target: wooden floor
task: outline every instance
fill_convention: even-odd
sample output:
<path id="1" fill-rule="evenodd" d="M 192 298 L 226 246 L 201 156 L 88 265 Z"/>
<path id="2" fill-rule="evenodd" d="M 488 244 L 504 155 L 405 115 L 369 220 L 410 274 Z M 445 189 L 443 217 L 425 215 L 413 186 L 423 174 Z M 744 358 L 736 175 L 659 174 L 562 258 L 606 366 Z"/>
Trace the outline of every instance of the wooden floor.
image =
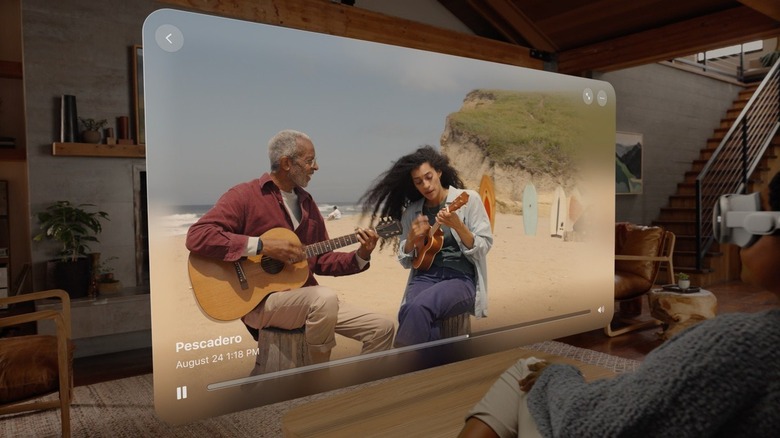
<path id="1" fill-rule="evenodd" d="M 556 340 L 572 345 L 630 359 L 641 360 L 652 350 L 662 344 L 656 334 L 659 328 L 650 328 L 645 330 L 633 332 L 612 338 L 606 336 L 602 330 L 596 330 L 562 338 Z M 738 312 L 744 312 L 751 313 L 775 307 L 780 307 L 780 299 L 775 294 L 738 282 L 732 282 L 706 287 L 718 298 L 718 314 Z M 647 301 L 643 300 L 643 313 L 640 319 L 646 318 L 650 319 Z"/>
<path id="2" fill-rule="evenodd" d="M 74 382 L 77 386 L 144 374 L 152 372 L 152 352 L 151 348 L 106 355 L 74 359 Z M 641 360 L 652 350 L 662 343 L 656 336 L 657 329 L 652 328 L 642 331 L 634 332 L 612 338 L 607 337 L 601 329 L 562 338 L 556 340 L 575 346 L 631 359 Z M 737 282 L 707 287 L 718 297 L 718 313 L 745 312 L 755 312 L 774 307 L 780 307 L 780 299 L 774 294 Z M 649 318 L 646 300 L 643 304 L 643 318 Z"/>

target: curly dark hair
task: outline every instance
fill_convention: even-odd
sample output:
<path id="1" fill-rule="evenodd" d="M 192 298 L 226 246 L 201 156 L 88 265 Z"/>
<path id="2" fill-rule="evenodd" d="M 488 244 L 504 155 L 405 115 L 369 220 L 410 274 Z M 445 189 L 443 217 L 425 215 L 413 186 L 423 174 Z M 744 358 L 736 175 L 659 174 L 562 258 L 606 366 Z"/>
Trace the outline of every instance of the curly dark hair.
<path id="1" fill-rule="evenodd" d="M 449 158 L 437 151 L 431 145 L 425 145 L 420 147 L 414 152 L 401 157 L 386 171 L 379 176 L 359 200 L 363 215 L 370 215 L 375 218 L 380 217 L 390 217 L 399 221 L 404 209 L 412 202 L 418 200 L 423 197 L 414 185 L 411 176 L 411 172 L 426 163 L 441 173 L 440 181 L 443 187 L 452 186 L 458 188 L 464 188 L 464 184 L 458 174 L 457 170 L 450 165 Z"/>

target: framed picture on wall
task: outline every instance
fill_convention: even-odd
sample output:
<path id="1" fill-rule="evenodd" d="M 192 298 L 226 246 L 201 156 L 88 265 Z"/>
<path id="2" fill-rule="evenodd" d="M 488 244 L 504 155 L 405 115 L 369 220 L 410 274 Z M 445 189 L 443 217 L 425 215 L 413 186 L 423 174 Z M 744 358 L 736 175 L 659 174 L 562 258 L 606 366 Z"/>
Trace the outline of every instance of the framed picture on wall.
<path id="1" fill-rule="evenodd" d="M 132 48 L 132 60 L 133 92 L 135 136 L 137 144 L 145 144 L 145 134 L 144 119 L 145 115 L 144 106 L 143 62 L 143 49 L 141 45 L 134 45 Z"/>
<path id="2" fill-rule="evenodd" d="M 616 171 L 615 176 L 616 190 L 616 194 L 641 194 L 643 188 L 642 177 L 643 135 L 639 133 L 623 132 L 618 131 L 616 134 Z"/>

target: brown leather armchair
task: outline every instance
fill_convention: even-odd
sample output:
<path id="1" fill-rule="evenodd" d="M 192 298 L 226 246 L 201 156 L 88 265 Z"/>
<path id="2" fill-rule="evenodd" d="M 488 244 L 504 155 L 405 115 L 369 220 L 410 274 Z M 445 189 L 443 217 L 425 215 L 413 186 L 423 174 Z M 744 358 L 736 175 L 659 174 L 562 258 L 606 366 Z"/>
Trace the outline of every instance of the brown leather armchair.
<path id="1" fill-rule="evenodd" d="M 668 263 L 667 270 L 670 282 L 674 282 L 674 271 L 672 259 L 676 237 L 673 233 L 660 227 L 650 227 L 626 223 L 617 223 L 615 229 L 615 265 L 614 282 L 615 298 L 618 309 L 612 321 L 605 328 L 605 333 L 611 337 L 638 330 L 660 325 L 660 320 L 641 320 L 634 318 L 641 313 L 642 297 L 653 288 L 662 263 Z M 615 329 L 611 328 L 616 323 L 622 327 Z"/>
<path id="2" fill-rule="evenodd" d="M 0 327 L 11 326 L 45 320 L 53 320 L 56 325 L 56 335 L 31 335 L 0 338 L 0 415 L 42 409 L 59 407 L 61 412 L 62 437 L 70 437 L 70 420 L 69 413 L 72 385 L 72 360 L 74 348 L 71 339 L 70 302 L 68 294 L 62 290 L 49 290 L 4 298 L 0 298 L 0 305 L 9 305 L 23 302 L 49 298 L 59 299 L 62 303 L 60 310 L 43 310 L 0 318 Z M 35 400 L 39 397 L 59 391 L 58 399 L 46 401 Z"/>

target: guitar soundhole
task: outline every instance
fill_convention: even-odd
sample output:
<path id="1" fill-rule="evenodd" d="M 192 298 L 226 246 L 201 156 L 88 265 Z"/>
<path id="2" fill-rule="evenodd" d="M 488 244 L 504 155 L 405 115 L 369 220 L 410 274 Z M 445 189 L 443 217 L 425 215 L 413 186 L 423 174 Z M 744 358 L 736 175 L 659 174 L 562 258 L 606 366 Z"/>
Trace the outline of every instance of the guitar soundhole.
<path id="1" fill-rule="evenodd" d="M 282 271 L 284 267 L 284 263 L 280 261 L 267 257 L 263 257 L 260 264 L 262 269 L 267 273 L 272 274 L 277 274 Z"/>

